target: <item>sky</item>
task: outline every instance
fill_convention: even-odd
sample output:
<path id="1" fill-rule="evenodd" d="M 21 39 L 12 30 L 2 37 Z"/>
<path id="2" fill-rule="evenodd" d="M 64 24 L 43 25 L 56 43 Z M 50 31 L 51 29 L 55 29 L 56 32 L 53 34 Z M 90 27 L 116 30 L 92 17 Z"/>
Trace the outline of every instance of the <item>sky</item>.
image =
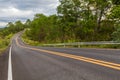
<path id="1" fill-rule="evenodd" d="M 59 4 L 59 0 L 0 0 L 0 28 L 3 27 L 5 27 L 6 26 L 8 22 L 14 22 L 18 20 L 22 20 L 20 21 L 24 22 L 28 19 L 33 19 L 34 15 L 38 13 L 42 13 L 46 15 L 50 15 L 55 14 L 57 13 L 56 9 Z"/>

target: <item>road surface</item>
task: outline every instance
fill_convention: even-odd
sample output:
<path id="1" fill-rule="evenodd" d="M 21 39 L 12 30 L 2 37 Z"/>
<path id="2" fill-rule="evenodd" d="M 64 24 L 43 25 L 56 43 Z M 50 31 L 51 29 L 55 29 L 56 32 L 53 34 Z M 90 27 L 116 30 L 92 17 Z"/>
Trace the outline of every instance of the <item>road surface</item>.
<path id="1" fill-rule="evenodd" d="M 10 78 L 13 80 L 120 80 L 120 50 L 101 49 L 95 49 L 77 48 L 62 48 L 44 47 L 36 47 L 27 45 L 23 43 L 19 37 L 20 34 L 18 34 L 13 38 L 11 46 L 11 51 L 10 50 L 9 53 L 9 58 L 10 56 L 10 52 L 11 52 L 11 64 L 10 66 L 8 61 L 8 66 L 9 68 L 11 66 L 11 72 L 8 67 L 8 74 L 9 75 L 8 80 L 10 80 Z M 12 79 L 11 77 L 12 75 Z"/>

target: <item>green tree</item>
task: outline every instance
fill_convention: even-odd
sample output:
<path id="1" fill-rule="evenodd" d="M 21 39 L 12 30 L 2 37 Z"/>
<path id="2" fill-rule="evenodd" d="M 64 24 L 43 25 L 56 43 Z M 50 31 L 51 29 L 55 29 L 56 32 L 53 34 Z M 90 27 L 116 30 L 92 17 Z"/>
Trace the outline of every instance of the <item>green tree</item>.
<path id="1" fill-rule="evenodd" d="M 18 32 L 24 29 L 24 26 L 21 21 L 16 21 L 15 24 L 15 28 L 16 32 Z"/>
<path id="2" fill-rule="evenodd" d="M 112 0 L 113 4 L 118 5 L 120 5 L 120 0 Z"/>
<path id="3" fill-rule="evenodd" d="M 113 32 L 112 37 L 114 41 L 116 41 L 120 42 L 120 25 L 115 29 L 117 30 Z"/>
<path id="4" fill-rule="evenodd" d="M 24 25 L 25 25 L 26 28 L 29 28 L 31 24 L 31 20 L 29 19 L 27 19 Z"/>
<path id="5" fill-rule="evenodd" d="M 116 7 L 115 5 L 111 11 L 111 14 L 109 15 L 109 19 L 114 21 L 114 23 L 115 21 L 114 26 L 116 30 L 112 33 L 114 34 L 112 34 L 113 40 L 118 41 L 120 41 L 120 5 L 117 5 Z"/>
<path id="6" fill-rule="evenodd" d="M 96 22 L 95 21 L 96 25 L 96 31 L 99 31 L 101 26 L 101 23 L 104 17 L 105 20 L 106 16 L 106 15 L 109 11 L 109 10 L 112 6 L 111 0 L 89 0 L 89 4 L 92 8 L 93 6 L 93 10 L 92 10 L 94 14 L 95 18 L 94 18 Z"/>
<path id="7" fill-rule="evenodd" d="M 120 11 L 118 6 L 119 6 L 117 2 L 116 4 L 116 0 L 59 0 L 60 1 L 60 5 L 57 8 L 58 16 L 54 15 L 46 16 L 43 14 L 36 14 L 33 20 L 32 21 L 28 20 L 26 22 L 24 25 L 25 28 L 25 26 L 30 28 L 26 33 L 29 38 L 35 41 L 44 42 L 44 43 L 63 42 L 67 42 L 84 41 L 107 40 L 111 40 L 111 34 L 113 33 L 114 29 L 114 25 L 118 24 L 119 22 L 119 14 L 118 12 Z M 114 1 L 114 3 L 112 2 Z M 117 16 L 116 14 L 117 12 Z M 16 25 L 15 23 L 14 25 Z"/>

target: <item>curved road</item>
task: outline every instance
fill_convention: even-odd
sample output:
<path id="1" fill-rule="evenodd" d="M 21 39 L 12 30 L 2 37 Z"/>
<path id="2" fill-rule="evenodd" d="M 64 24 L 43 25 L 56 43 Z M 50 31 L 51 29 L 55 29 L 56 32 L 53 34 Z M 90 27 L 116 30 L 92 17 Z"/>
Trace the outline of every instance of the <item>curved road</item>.
<path id="1" fill-rule="evenodd" d="M 19 39 L 20 34 L 18 34 L 13 38 L 11 46 L 11 69 L 12 69 L 10 73 L 12 77 L 12 80 L 120 80 L 120 50 L 98 49 L 94 49 L 78 48 L 62 48 L 44 47 L 36 47 L 27 45 L 22 42 L 20 38 Z M 10 80 L 9 78 L 8 80 Z"/>

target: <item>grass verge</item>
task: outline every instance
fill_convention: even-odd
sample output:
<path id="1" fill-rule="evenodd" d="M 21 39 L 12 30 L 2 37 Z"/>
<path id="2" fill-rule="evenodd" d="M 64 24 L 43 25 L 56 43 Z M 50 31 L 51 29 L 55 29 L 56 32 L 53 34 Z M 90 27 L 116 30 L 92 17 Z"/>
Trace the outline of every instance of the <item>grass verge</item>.
<path id="1" fill-rule="evenodd" d="M 116 49 L 120 49 L 120 44 L 117 45 L 113 44 L 109 44 L 105 45 L 101 44 L 99 45 L 82 45 L 78 46 L 76 45 L 70 46 L 72 45 L 66 46 L 62 45 L 62 46 L 57 45 L 59 46 L 53 46 L 55 45 L 49 47 L 68 47 L 72 48 L 70 47 L 79 48 L 107 48 Z M 43 46 L 43 43 L 42 43 L 35 41 L 29 39 L 25 33 L 22 34 L 22 39 L 24 42 L 25 43 L 29 45 L 36 46 Z"/>
<path id="2" fill-rule="evenodd" d="M 22 41 L 26 44 L 34 46 L 38 46 L 41 45 L 38 41 L 34 41 L 29 39 L 24 32 L 21 37 Z"/>
<path id="3" fill-rule="evenodd" d="M 10 42 L 10 40 L 13 35 L 14 34 L 9 34 L 8 36 L 4 37 L 5 38 L 0 37 L 0 56 L 3 52 L 8 46 Z"/>

